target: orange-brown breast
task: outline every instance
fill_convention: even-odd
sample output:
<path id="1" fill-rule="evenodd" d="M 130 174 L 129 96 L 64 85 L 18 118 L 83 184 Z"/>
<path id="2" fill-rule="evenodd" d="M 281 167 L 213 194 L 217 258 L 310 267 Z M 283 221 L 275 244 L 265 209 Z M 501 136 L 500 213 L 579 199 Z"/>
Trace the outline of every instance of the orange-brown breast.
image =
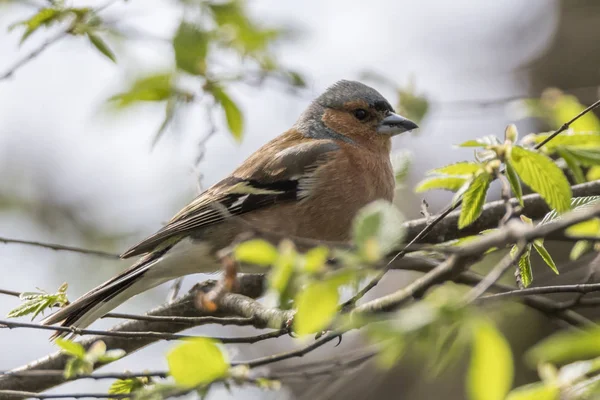
<path id="1" fill-rule="evenodd" d="M 242 218 L 260 229 L 278 233 L 284 236 L 290 235 L 314 239 L 333 241 L 341 241 L 349 239 L 353 217 L 359 209 L 372 201 L 379 199 L 392 200 L 394 191 L 394 179 L 388 152 L 383 149 L 369 150 L 350 144 L 343 143 L 340 150 L 332 161 L 319 168 L 316 172 L 316 184 L 311 187 L 309 195 L 301 201 L 279 205 L 273 208 L 267 208 L 247 214 Z"/>

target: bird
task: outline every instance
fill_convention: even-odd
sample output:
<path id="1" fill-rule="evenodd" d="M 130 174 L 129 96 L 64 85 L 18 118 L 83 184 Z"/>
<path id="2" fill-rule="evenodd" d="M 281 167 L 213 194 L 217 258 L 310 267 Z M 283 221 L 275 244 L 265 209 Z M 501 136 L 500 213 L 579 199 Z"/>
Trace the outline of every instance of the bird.
<path id="1" fill-rule="evenodd" d="M 333 84 L 311 102 L 291 128 L 262 146 L 228 176 L 212 186 L 195 198 L 158 231 L 123 253 L 120 258 L 140 257 L 132 266 L 42 320 L 43 325 L 60 325 L 82 330 L 133 296 L 173 279 L 196 273 L 219 271 L 218 251 L 229 246 L 243 231 L 252 227 L 279 235 L 326 241 L 349 241 L 352 221 L 358 210 L 376 199 L 393 200 L 395 183 L 390 157 L 392 136 L 418 128 L 416 123 L 396 113 L 388 101 L 376 89 L 356 81 L 342 80 Z"/>

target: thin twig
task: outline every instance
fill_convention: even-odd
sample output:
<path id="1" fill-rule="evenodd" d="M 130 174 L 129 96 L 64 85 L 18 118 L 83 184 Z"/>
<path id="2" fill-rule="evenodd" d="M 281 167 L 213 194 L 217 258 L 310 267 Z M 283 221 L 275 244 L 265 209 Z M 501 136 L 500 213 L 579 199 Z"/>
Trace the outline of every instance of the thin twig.
<path id="1" fill-rule="evenodd" d="M 78 329 L 70 327 L 58 326 L 50 326 L 33 323 L 17 322 L 12 321 L 0 320 L 0 327 L 3 326 L 9 329 L 22 328 L 45 330 L 49 330 L 57 332 L 61 332 L 70 333 L 83 336 L 86 335 L 93 335 L 136 339 L 143 338 L 150 338 L 170 341 L 171 340 L 183 340 L 193 338 L 199 338 L 204 336 L 165 333 L 159 332 L 136 332 Z M 210 338 L 224 343 L 254 343 L 264 340 L 283 336 L 289 333 L 289 329 L 280 329 L 267 333 L 253 336 L 243 337 L 212 337 Z"/>
<path id="2" fill-rule="evenodd" d="M 501 298 L 518 297 L 546 294 L 569 293 L 581 293 L 585 294 L 600 291 L 600 283 L 594 283 L 592 284 L 583 284 L 561 285 L 548 286 L 532 287 L 488 295 L 481 297 L 480 301 L 496 300 Z"/>
<path id="3" fill-rule="evenodd" d="M 522 241 L 517 244 L 517 250 L 514 254 L 510 250 L 500 261 L 483 279 L 482 281 L 467 293 L 464 300 L 467 304 L 471 303 L 481 296 L 487 291 L 501 278 L 503 274 L 511 268 L 520 258 L 527 249 L 527 242 Z"/>
<path id="4" fill-rule="evenodd" d="M 34 50 L 16 62 L 5 71 L 4 73 L 0 74 L 0 81 L 5 80 L 11 77 L 17 70 L 31 61 L 41 54 L 45 50 L 52 45 L 58 42 L 69 35 L 69 29 L 61 31 L 56 34 L 45 41 L 38 47 Z"/>
<path id="5" fill-rule="evenodd" d="M 124 379 L 148 377 L 149 378 L 166 378 L 169 374 L 165 371 L 159 371 L 155 372 L 127 372 L 119 373 L 115 372 L 99 373 L 76 375 L 68 380 L 74 380 L 89 379 L 93 380 L 114 379 Z M 31 370 L 29 371 L 8 371 L 0 372 L 0 375 L 20 377 L 46 377 L 51 376 L 60 377 L 64 377 L 64 370 Z"/>
<path id="6" fill-rule="evenodd" d="M 110 253 L 102 251 L 82 248 L 77 247 L 58 244 L 44 242 L 25 240 L 2 237 L 0 237 L 0 243 L 9 244 L 17 244 L 33 246 L 40 247 L 57 251 L 66 251 L 97 256 L 112 259 L 120 259 L 119 254 Z"/>

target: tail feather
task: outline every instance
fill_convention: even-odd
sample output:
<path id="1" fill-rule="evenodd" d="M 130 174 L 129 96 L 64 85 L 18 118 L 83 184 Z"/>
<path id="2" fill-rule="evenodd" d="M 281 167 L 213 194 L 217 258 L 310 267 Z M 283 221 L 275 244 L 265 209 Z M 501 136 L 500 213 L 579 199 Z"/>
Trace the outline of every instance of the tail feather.
<path id="1" fill-rule="evenodd" d="M 63 326 L 83 329 L 133 296 L 180 276 L 201 272 L 214 272 L 218 265 L 214 261 L 208 262 L 211 252 L 206 244 L 189 240 L 183 240 L 178 243 L 160 251 L 151 253 L 141 258 L 127 270 L 88 292 L 67 306 L 42 320 L 42 324 L 51 325 L 59 323 Z M 68 332 L 57 332 L 53 337 L 68 336 Z"/>

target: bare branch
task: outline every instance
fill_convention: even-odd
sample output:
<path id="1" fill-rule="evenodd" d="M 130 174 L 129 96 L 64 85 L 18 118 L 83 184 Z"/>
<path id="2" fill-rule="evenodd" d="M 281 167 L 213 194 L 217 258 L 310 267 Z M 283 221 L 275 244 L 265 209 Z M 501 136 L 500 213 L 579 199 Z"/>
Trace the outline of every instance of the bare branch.
<path id="1" fill-rule="evenodd" d="M 71 246 L 35 241 L 15 239 L 10 238 L 0 237 L 0 243 L 9 244 L 18 244 L 27 245 L 45 248 L 57 251 L 66 251 L 85 254 L 97 256 L 112 259 L 120 259 L 119 254 L 110 253 L 102 251 L 88 249 Z"/>

